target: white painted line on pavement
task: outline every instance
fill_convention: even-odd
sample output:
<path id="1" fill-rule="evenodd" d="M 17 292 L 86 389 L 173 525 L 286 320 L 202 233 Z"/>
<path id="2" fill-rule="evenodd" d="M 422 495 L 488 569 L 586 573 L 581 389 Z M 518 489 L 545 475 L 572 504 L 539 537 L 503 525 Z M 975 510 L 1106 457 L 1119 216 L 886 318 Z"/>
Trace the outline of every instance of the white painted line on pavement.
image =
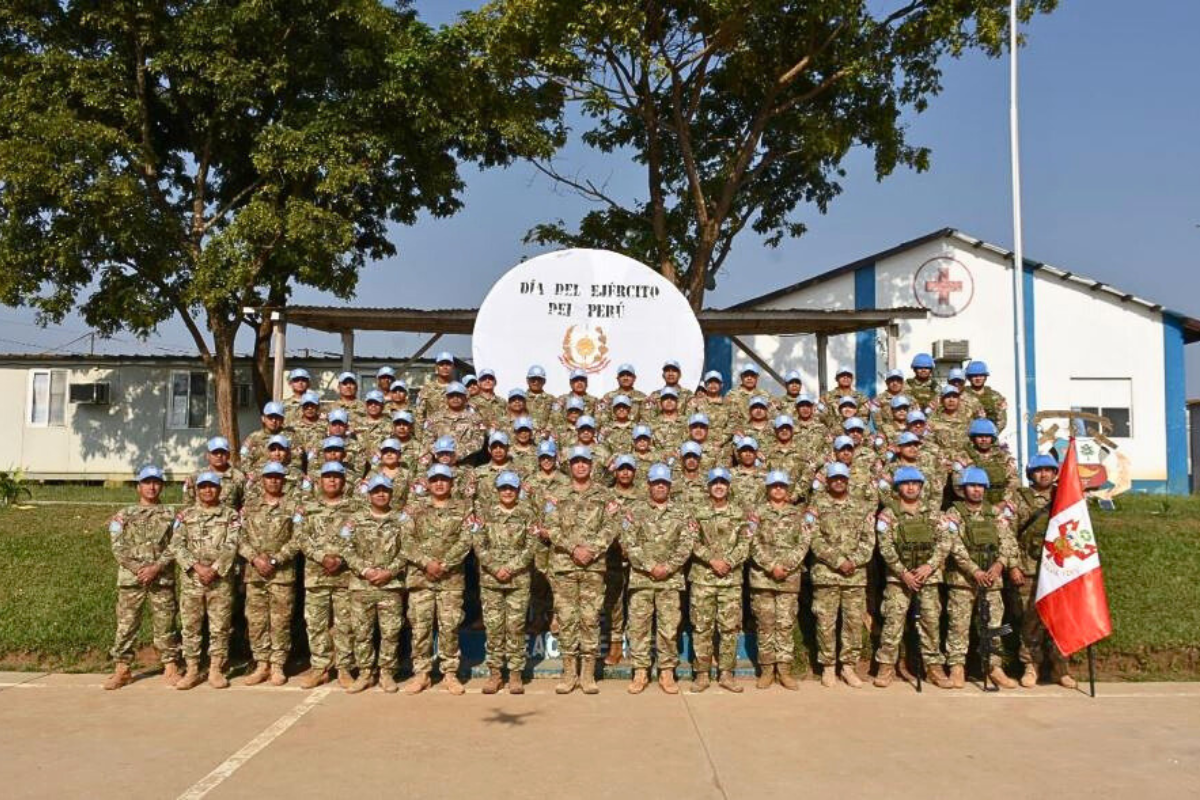
<path id="1" fill-rule="evenodd" d="M 226 780 L 245 763 L 268 746 L 320 703 L 332 690 L 326 687 L 314 691 L 290 711 L 281 717 L 203 778 L 179 796 L 178 800 L 200 800 Z"/>

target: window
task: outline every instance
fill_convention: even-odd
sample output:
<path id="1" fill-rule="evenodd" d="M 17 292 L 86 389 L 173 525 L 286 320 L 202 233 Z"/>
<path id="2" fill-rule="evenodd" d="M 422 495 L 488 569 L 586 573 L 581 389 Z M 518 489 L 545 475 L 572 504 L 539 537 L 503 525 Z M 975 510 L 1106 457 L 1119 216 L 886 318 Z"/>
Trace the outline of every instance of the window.
<path id="1" fill-rule="evenodd" d="M 65 370 L 43 370 L 39 369 L 30 371 L 30 384 L 28 425 L 34 427 L 65 426 L 65 414 L 67 383 L 67 374 Z"/>
<path id="2" fill-rule="evenodd" d="M 168 427 L 175 429 L 204 429 L 207 423 L 208 387 L 208 374 L 204 371 L 177 371 L 171 373 L 171 379 L 168 416 Z"/>
<path id="3" fill-rule="evenodd" d="M 1108 419 L 1112 426 L 1107 435 L 1113 438 L 1132 438 L 1132 380 L 1125 378 L 1071 378 L 1071 409 L 1084 413 L 1097 415 Z M 1077 435 L 1094 436 L 1102 432 L 1097 423 L 1080 420 Z"/>

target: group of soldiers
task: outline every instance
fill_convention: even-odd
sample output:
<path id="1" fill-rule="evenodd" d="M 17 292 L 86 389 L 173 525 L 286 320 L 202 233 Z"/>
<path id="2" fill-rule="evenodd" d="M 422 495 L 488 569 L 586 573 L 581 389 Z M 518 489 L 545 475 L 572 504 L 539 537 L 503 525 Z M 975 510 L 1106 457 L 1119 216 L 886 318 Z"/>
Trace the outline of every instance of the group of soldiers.
<path id="1" fill-rule="evenodd" d="M 977 627 L 984 678 L 1014 689 L 1002 662 L 1004 604 L 1020 623 L 1021 686 L 1034 687 L 1045 665 L 1056 683 L 1073 686 L 1066 662 L 1046 635 L 1033 605 L 1042 541 L 1058 468 L 1053 456 L 1033 456 L 1021 487 L 1011 455 L 997 440 L 1006 422 L 1006 401 L 987 384 L 988 368 L 978 360 L 936 381 L 932 357 L 918 354 L 909 375 L 893 370 L 874 399 L 854 389 L 854 373 L 842 368 L 832 389 L 817 398 L 790 372 L 782 396 L 761 390 L 757 367 L 747 365 L 727 392 L 720 372 L 707 372 L 696 391 L 680 386 L 680 364 L 664 363 L 661 387 L 643 394 L 632 365 L 619 366 L 616 387 L 594 397 L 585 371 L 572 371 L 566 396 L 548 395 L 543 367 L 530 367 L 526 386 L 496 395 L 496 375 L 487 368 L 457 381 L 453 356 L 444 352 L 414 400 L 390 367 L 361 398 L 356 374 L 339 375 L 337 399 L 324 403 L 303 369 L 290 372 L 291 397 L 264 406 L 261 425 L 235 452 L 222 436 L 208 440 L 206 467 L 185 481 L 185 503 L 175 510 L 160 503 L 164 474 L 151 465 L 137 475 L 138 502 L 115 515 L 109 528 L 119 571 L 113 690 L 132 681 L 133 644 L 147 603 L 166 682 L 178 689 L 225 686 L 234 600 L 242 592 L 253 668 L 245 683 L 285 684 L 297 584 L 301 583 L 310 665 L 299 685 L 312 689 L 334 678 L 349 692 L 396 691 L 401 629 L 410 626 L 412 677 L 402 689 L 412 695 L 431 687 L 435 658 L 445 691 L 461 695 L 459 636 L 467 587 L 477 582 L 486 639 L 487 692 L 523 692 L 527 634 L 554 631 L 563 661 L 557 693 L 597 693 L 598 660 L 617 665 L 627 642 L 634 675 L 627 691 L 641 693 L 655 674 L 663 692 L 678 693 L 679 633 L 686 612 L 692 639 L 691 692 L 705 691 L 714 679 L 730 693 L 744 690 L 735 677 L 738 638 L 747 604 L 757 633 L 758 688 L 796 689 L 794 639 L 803 579 L 810 584 L 822 686 L 863 686 L 857 670 L 871 626 L 878 625 L 876 687 L 913 674 L 902 657 L 907 649 L 917 676 L 947 689 L 963 687 L 973 622 Z M 208 667 L 202 668 L 204 623 L 208 622 Z"/>

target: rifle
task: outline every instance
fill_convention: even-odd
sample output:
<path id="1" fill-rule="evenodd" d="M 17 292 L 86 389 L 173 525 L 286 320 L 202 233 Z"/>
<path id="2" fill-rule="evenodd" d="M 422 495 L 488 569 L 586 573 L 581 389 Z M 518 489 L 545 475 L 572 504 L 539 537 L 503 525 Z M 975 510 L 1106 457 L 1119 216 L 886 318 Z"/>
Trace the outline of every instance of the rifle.
<path id="1" fill-rule="evenodd" d="M 912 633 L 913 649 L 916 665 L 916 690 L 918 694 L 922 692 L 922 678 L 925 668 L 921 647 L 920 628 L 921 614 L 920 589 L 913 592 L 908 612 L 908 618 L 911 624 Z"/>
<path id="2" fill-rule="evenodd" d="M 993 637 L 1001 637 L 1012 633 L 1012 626 L 1006 623 L 994 628 L 988 627 L 988 621 L 990 617 L 990 601 L 988 597 L 988 588 L 981 586 L 977 588 L 977 624 L 982 673 L 983 677 L 983 691 L 988 692 L 999 691 L 999 686 L 994 683 L 990 687 L 988 681 Z M 983 548 L 985 562 L 990 567 L 996 559 L 994 546 L 988 545 Z"/>

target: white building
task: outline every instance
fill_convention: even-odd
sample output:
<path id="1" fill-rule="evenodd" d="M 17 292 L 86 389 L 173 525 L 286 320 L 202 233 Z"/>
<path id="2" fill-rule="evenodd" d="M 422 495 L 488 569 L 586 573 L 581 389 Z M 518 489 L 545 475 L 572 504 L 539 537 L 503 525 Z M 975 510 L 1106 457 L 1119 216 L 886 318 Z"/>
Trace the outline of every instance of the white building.
<path id="1" fill-rule="evenodd" d="M 205 441 L 217 433 L 214 387 L 209 374 L 197 358 L 165 356 L 0 355 L 0 396 L 21 400 L 6 405 L 15 412 L 0 415 L 0 470 L 22 468 L 29 479 L 54 480 L 128 480 L 137 467 L 149 463 L 160 465 L 172 479 L 180 480 L 201 465 Z M 313 388 L 329 401 L 336 397 L 335 380 L 341 369 L 340 358 L 291 358 L 289 368 L 306 368 L 313 377 Z M 259 427 L 259 410 L 254 406 L 249 389 L 249 361 L 240 358 L 236 371 L 240 431 L 244 436 Z M 375 370 L 391 362 L 365 357 L 354 362 L 355 371 L 360 375 L 360 396 L 373 386 Z M 430 370 L 428 360 L 412 364 L 399 376 L 418 388 Z"/>
<path id="2" fill-rule="evenodd" d="M 1115 288 L 1050 265 L 1026 259 L 1023 277 L 1025 340 L 1019 343 L 1015 334 L 1012 252 L 953 229 L 944 229 L 736 305 L 734 309 L 879 309 L 919 306 L 931 311 L 927 319 L 902 322 L 894 351 L 895 364 L 906 371 L 914 354 L 927 351 L 939 359 L 939 367 L 960 366 L 967 358 L 984 360 L 991 370 L 990 384 L 1009 398 L 1009 424 L 1005 435 L 1016 452 L 1014 389 L 1017 381 L 1017 346 L 1025 349 L 1027 405 L 1030 417 L 1039 409 L 1079 409 L 1102 413 L 1114 423 L 1114 441 L 1131 462 L 1134 490 L 1187 492 L 1188 450 L 1183 346 L 1200 340 L 1200 322 Z M 875 394 L 888 370 L 887 331 L 870 331 L 828 339 L 827 386 L 842 365 L 854 370 L 859 390 Z M 816 348 L 813 336 L 748 336 L 745 343 L 779 372 L 800 369 L 812 391 L 818 385 Z M 750 361 L 738 348 L 731 348 L 731 375 Z M 710 366 L 716 352 L 710 342 Z M 1030 426 L 1030 442 L 1037 442 Z"/>

